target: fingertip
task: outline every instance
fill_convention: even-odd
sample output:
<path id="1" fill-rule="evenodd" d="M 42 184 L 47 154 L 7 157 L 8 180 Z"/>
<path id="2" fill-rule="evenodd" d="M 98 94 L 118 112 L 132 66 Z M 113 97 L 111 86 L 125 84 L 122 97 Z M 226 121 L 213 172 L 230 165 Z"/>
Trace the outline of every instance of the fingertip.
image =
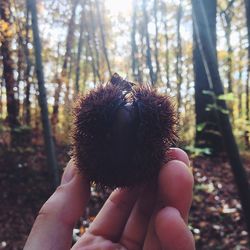
<path id="1" fill-rule="evenodd" d="M 194 179 L 193 175 L 189 169 L 186 164 L 185 165 L 182 161 L 176 160 L 170 160 L 161 170 L 159 176 L 159 183 L 161 188 L 167 184 L 175 184 L 182 188 L 186 188 L 189 190 L 193 188 L 194 183 Z"/>
<path id="2" fill-rule="evenodd" d="M 88 179 L 84 174 L 84 173 L 79 171 L 77 168 L 73 159 L 71 159 L 68 163 L 64 170 L 61 181 L 61 185 L 58 187 L 63 186 L 73 181 L 73 186 L 82 186 L 83 190 L 86 191 L 90 191 L 90 183 Z M 80 187 L 79 188 L 80 190 Z"/>
<path id="3" fill-rule="evenodd" d="M 171 148 L 167 151 L 167 155 L 170 160 L 178 160 L 183 162 L 188 166 L 190 166 L 190 163 L 189 158 L 186 152 L 179 148 Z"/>
<path id="4" fill-rule="evenodd" d="M 113 191 L 107 200 L 99 213 L 98 213 L 90 227 L 88 232 L 92 234 L 101 236 L 106 238 L 112 241 L 116 241 L 120 238 L 128 219 L 132 209 L 140 193 L 140 187 L 136 187 L 132 188 L 118 188 Z"/>
<path id="5" fill-rule="evenodd" d="M 160 210 L 156 216 L 155 223 L 156 232 L 159 239 L 163 248 L 165 249 L 169 249 L 173 250 L 178 249 L 187 250 L 191 250 L 195 249 L 194 239 L 192 234 L 186 225 L 181 216 L 178 210 L 172 207 L 165 207 L 164 209 Z"/>
<path id="6" fill-rule="evenodd" d="M 63 185 L 71 181 L 75 175 L 76 174 L 76 170 L 74 166 L 73 160 L 71 159 L 68 163 L 64 170 L 61 180 L 61 185 Z"/>
<path id="7" fill-rule="evenodd" d="M 180 212 L 176 209 L 172 207 L 166 207 L 162 209 L 161 209 L 156 216 L 155 223 L 157 234 L 158 232 L 160 237 L 162 233 L 162 232 L 166 232 L 165 229 L 170 229 L 171 225 L 175 225 L 176 223 L 176 221 L 179 222 L 176 218 L 180 217 Z"/>

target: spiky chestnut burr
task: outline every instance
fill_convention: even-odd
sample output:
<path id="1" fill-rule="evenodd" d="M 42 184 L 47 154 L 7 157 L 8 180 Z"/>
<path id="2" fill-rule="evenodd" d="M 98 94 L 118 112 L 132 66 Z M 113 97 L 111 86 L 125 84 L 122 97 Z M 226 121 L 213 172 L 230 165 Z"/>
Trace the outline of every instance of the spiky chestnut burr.
<path id="1" fill-rule="evenodd" d="M 147 182 L 158 175 L 160 168 L 166 159 L 165 156 L 166 150 L 175 143 L 177 139 L 176 130 L 176 114 L 173 105 L 168 96 L 159 94 L 149 86 L 138 86 L 121 78 L 118 74 L 114 74 L 111 79 L 107 84 L 98 86 L 98 87 L 79 99 L 74 111 L 73 146 L 73 157 L 79 170 L 84 172 L 89 178 L 93 182 L 103 187 L 128 187 Z"/>

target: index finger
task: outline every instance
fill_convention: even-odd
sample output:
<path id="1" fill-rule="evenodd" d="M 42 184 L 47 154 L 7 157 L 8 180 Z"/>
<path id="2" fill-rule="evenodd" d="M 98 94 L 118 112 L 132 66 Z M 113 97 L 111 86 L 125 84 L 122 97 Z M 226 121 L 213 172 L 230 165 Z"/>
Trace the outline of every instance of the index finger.
<path id="1" fill-rule="evenodd" d="M 90 193 L 88 180 L 78 174 L 72 161 L 70 161 L 67 166 L 64 173 L 61 184 L 54 193 L 42 207 L 32 229 L 24 248 L 25 250 L 34 249 L 38 250 L 49 249 L 59 249 L 61 250 L 70 248 L 72 239 L 72 231 L 75 223 L 83 213 L 88 201 Z"/>

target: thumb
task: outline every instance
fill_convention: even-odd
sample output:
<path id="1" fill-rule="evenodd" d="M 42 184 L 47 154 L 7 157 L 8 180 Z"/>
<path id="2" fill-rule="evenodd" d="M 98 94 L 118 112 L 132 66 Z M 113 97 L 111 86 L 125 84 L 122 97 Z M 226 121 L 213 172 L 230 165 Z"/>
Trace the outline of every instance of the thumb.
<path id="1" fill-rule="evenodd" d="M 42 207 L 37 218 L 36 219 L 28 239 L 24 248 L 25 250 L 32 249 L 40 250 L 41 249 L 69 249 L 71 245 L 73 227 L 76 222 L 83 213 L 88 201 L 90 193 L 90 189 L 88 180 L 83 178 L 82 176 L 78 174 L 72 160 L 68 164 L 63 175 L 61 184 L 53 194 Z"/>

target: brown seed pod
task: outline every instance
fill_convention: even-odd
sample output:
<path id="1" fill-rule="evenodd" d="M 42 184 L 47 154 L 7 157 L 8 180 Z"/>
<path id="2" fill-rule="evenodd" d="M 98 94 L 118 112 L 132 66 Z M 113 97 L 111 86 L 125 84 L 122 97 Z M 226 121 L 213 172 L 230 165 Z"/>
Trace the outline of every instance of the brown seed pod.
<path id="1" fill-rule="evenodd" d="M 123 79 L 118 74 L 114 74 L 110 82 L 104 85 L 99 86 L 87 95 L 79 99 L 74 111 L 73 148 L 73 157 L 80 171 L 84 171 L 88 176 L 90 180 L 103 187 L 128 187 L 147 182 L 158 175 L 159 170 L 165 160 L 165 154 L 169 147 L 174 145 L 177 139 L 176 128 L 176 114 L 173 106 L 168 96 L 159 94 L 154 90 L 148 86 L 138 86 Z"/>

